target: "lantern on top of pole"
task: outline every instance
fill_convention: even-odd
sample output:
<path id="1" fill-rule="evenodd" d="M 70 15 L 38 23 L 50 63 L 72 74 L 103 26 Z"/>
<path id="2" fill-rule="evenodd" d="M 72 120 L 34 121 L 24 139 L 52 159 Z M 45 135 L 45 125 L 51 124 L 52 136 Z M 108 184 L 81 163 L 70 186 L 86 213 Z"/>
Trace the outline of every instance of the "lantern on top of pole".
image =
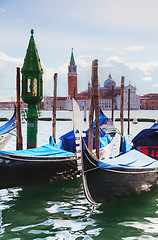
<path id="1" fill-rule="evenodd" d="M 22 100 L 28 104 L 27 119 L 27 148 L 35 148 L 37 145 L 37 121 L 38 119 L 37 106 L 41 101 L 43 98 L 43 83 L 42 79 L 43 71 L 38 54 L 33 35 L 34 33 L 33 28 L 31 31 L 31 35 L 28 47 L 21 72 L 22 74 Z"/>

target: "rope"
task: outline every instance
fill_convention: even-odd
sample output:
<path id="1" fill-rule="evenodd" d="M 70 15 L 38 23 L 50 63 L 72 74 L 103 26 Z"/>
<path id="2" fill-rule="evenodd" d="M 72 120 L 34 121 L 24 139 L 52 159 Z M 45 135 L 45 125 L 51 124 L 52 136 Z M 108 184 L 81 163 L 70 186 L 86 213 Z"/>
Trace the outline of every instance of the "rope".
<path id="1" fill-rule="evenodd" d="M 19 136 L 11 132 L 9 132 L 7 133 L 13 136 L 17 137 Z"/>

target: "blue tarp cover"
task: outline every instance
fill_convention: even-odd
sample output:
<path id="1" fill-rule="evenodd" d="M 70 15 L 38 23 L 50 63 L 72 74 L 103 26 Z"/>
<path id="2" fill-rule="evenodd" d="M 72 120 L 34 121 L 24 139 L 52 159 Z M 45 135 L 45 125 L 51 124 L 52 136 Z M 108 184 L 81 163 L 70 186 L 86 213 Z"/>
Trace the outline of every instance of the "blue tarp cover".
<path id="1" fill-rule="evenodd" d="M 158 123 L 155 123 L 155 124 L 150 127 L 152 128 L 145 129 L 143 130 L 134 137 L 132 141 L 135 148 L 138 146 L 158 146 Z"/>
<path id="2" fill-rule="evenodd" d="M 0 127 L 0 135 L 4 135 L 3 134 L 8 132 L 16 127 L 16 119 L 14 118 L 10 120 L 6 123 Z"/>
<path id="3" fill-rule="evenodd" d="M 57 144 L 59 148 L 66 149 L 68 151 L 75 153 L 76 151 L 75 135 L 73 130 L 69 132 L 59 138 L 62 141 Z M 105 146 L 111 142 L 112 140 L 110 136 L 111 135 L 106 134 L 104 130 L 101 127 L 100 130 L 100 146 L 101 148 Z M 86 137 L 84 137 L 85 142 L 88 147 L 88 142 L 89 130 L 88 130 L 84 133 L 86 133 Z M 95 149 L 95 129 L 94 127 L 93 136 L 93 149 Z"/>
<path id="4" fill-rule="evenodd" d="M 100 127 L 107 118 L 106 115 L 105 115 L 101 113 L 100 114 Z M 96 120 L 94 120 L 93 125 L 95 128 L 96 124 Z"/>
<path id="5" fill-rule="evenodd" d="M 105 134 L 107 133 L 100 127 L 100 148 L 101 148 L 109 144 L 112 140 L 110 135 L 109 134 Z M 88 146 L 89 130 L 89 128 L 86 132 L 86 137 L 84 137 L 85 142 L 88 148 Z M 93 149 L 95 149 L 95 128 L 94 126 L 93 133 Z"/>
<path id="6" fill-rule="evenodd" d="M 99 160 L 98 162 L 98 166 L 101 168 L 107 169 L 114 168 L 120 169 L 121 168 L 130 168 L 128 167 L 135 168 L 153 168 L 158 167 L 158 161 L 153 159 L 138 151 L 134 149 L 124 154 L 119 156 L 115 158 L 107 159 L 109 160 L 103 159 L 105 160 Z"/>
<path id="7" fill-rule="evenodd" d="M 122 148 L 122 154 L 124 154 L 131 150 L 132 148 L 132 146 L 131 145 L 127 143 L 125 136 L 123 141 Z"/>
<path id="8" fill-rule="evenodd" d="M 75 136 L 74 132 L 73 130 L 63 135 L 58 139 L 60 139 L 62 143 L 60 143 L 57 145 L 61 144 L 60 147 L 68 151 L 75 153 L 76 151 Z"/>
<path id="9" fill-rule="evenodd" d="M 58 156 L 65 156 L 74 155 L 74 153 L 66 151 L 62 149 L 57 148 L 56 146 L 52 146 L 51 144 L 46 144 L 48 145 L 44 145 L 40 147 L 31 149 L 24 150 L 8 151 L 0 151 L 0 154 L 13 154 L 27 156 L 55 156 L 53 157 Z"/>

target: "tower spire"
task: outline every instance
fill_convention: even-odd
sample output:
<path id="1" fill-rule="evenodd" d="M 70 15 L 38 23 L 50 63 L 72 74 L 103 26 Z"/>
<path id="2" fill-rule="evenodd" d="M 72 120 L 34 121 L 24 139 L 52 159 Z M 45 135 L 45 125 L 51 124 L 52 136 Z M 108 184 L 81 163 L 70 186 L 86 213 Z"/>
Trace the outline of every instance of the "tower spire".
<path id="1" fill-rule="evenodd" d="M 71 53 L 70 63 L 71 65 L 75 65 L 74 55 L 73 52 L 73 47 Z"/>

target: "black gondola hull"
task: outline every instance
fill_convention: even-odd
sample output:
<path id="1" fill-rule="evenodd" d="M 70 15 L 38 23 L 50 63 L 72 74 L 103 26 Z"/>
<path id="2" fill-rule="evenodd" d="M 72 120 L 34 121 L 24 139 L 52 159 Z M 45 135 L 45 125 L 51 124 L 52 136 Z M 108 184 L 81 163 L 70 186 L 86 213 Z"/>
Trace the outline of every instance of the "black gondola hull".
<path id="1" fill-rule="evenodd" d="M 158 169 L 156 168 L 142 169 L 144 168 L 130 168 L 118 169 L 114 168 L 106 169 L 102 169 L 98 167 L 98 162 L 88 150 L 83 142 L 82 156 L 83 178 L 85 193 L 89 201 L 94 204 L 104 202 L 111 200 L 137 195 L 141 193 L 150 191 L 157 188 L 158 182 Z"/>
<path id="2" fill-rule="evenodd" d="M 28 157 L 13 155 L 5 155 L 5 154 L 0 156 L 0 189 L 14 187 L 19 187 L 27 185 L 31 185 L 44 183 L 62 180 L 73 179 L 79 175 L 77 168 L 77 161 L 76 156 L 66 157 Z"/>

